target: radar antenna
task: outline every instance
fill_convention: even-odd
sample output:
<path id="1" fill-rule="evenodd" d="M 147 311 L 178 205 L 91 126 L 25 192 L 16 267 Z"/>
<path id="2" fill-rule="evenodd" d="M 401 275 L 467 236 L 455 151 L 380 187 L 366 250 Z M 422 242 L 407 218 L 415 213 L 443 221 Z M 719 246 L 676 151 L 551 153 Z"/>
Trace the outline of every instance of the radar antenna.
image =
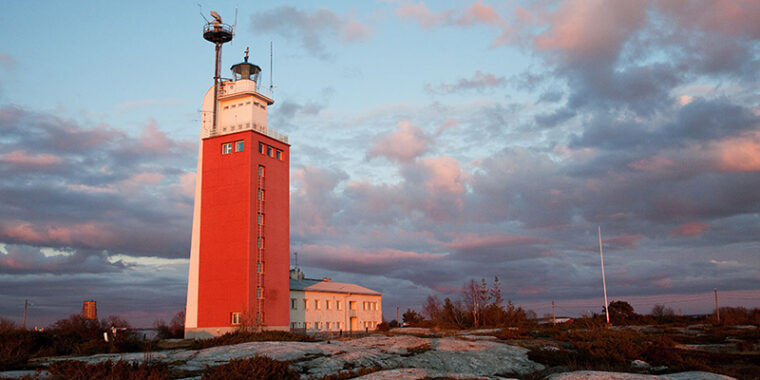
<path id="1" fill-rule="evenodd" d="M 215 23 L 219 23 L 220 24 L 222 23 L 222 19 L 220 15 L 216 12 L 214 11 L 210 11 L 210 15 L 215 19 Z"/>

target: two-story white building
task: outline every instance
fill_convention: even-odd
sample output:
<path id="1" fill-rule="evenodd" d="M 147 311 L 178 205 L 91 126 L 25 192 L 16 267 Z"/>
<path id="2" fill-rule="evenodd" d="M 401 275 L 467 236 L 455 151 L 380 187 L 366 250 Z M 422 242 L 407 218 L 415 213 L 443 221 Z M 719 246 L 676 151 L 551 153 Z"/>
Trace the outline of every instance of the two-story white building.
<path id="1" fill-rule="evenodd" d="M 304 277 L 303 273 L 298 268 L 290 270 L 290 329 L 306 330 L 308 332 L 332 331 L 356 332 L 374 330 L 378 324 L 382 322 L 382 294 L 359 285 L 335 282 L 328 278 L 318 279 L 309 279 Z"/>

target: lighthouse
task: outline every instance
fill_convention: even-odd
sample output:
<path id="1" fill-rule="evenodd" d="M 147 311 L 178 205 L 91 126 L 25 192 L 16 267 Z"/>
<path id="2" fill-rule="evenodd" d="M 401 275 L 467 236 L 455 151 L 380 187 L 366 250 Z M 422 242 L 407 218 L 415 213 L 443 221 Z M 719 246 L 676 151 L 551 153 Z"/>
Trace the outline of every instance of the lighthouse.
<path id="1" fill-rule="evenodd" d="M 219 15 L 212 11 L 215 20 L 204 27 L 204 38 L 216 45 L 216 63 L 213 86 L 206 92 L 203 102 L 194 206 L 185 326 L 185 338 L 206 338 L 223 334 L 243 327 L 256 330 L 287 330 L 289 326 L 289 148 L 288 137 L 269 128 L 267 121 L 267 108 L 273 104 L 273 99 L 259 92 L 260 67 L 250 62 L 247 48 L 243 62 L 231 66 L 231 79 L 220 76 L 221 46 L 232 39 L 233 28 L 223 23 Z"/>

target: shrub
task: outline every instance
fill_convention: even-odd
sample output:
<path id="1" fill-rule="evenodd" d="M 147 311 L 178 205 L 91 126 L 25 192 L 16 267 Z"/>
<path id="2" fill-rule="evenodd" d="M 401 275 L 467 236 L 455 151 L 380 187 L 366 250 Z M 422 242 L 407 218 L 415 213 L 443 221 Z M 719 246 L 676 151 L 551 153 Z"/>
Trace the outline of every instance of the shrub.
<path id="1" fill-rule="evenodd" d="M 59 361 L 51 363 L 47 369 L 49 376 L 45 376 L 39 371 L 33 375 L 22 377 L 21 380 L 37 380 L 41 379 L 52 380 L 85 380 L 96 379 L 119 380 L 163 380 L 168 379 L 169 375 L 168 364 L 157 362 L 148 362 L 138 363 L 119 360 L 115 361 L 108 360 L 103 362 L 93 363 L 88 363 L 80 361 Z"/>
<path id="2" fill-rule="evenodd" d="M 227 333 L 223 335 L 209 339 L 195 341 L 192 346 L 193 349 L 198 349 L 218 346 L 231 345 L 249 342 L 264 341 L 297 341 L 308 342 L 316 340 L 305 334 L 301 334 L 287 331 L 267 331 L 257 332 L 235 331 L 236 332 Z"/>
<path id="3" fill-rule="evenodd" d="M 255 356 L 251 358 L 241 359 L 233 359 L 227 364 L 214 367 L 207 367 L 201 380 L 230 380 L 245 379 L 276 380 L 297 380 L 300 378 L 297 372 L 290 368 L 287 362 L 278 361 L 265 356 Z"/>

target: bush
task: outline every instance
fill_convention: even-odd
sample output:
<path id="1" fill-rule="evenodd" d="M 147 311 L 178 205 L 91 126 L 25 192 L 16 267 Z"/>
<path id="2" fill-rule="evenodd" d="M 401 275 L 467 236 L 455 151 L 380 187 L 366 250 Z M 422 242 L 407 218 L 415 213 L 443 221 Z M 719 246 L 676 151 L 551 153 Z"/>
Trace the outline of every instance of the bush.
<path id="1" fill-rule="evenodd" d="M 278 361 L 265 356 L 255 356 L 251 358 L 241 359 L 233 359 L 227 364 L 214 367 L 207 367 L 201 380 L 234 380 L 238 379 L 277 380 L 298 380 L 300 378 L 297 372 L 290 368 L 287 362 Z"/>
<path id="2" fill-rule="evenodd" d="M 172 319 L 168 326 L 164 320 L 158 320 L 154 323 L 154 327 L 157 331 L 157 339 L 180 339 L 184 337 L 184 327 L 185 311 L 178 311 Z"/>
<path id="3" fill-rule="evenodd" d="M 148 362 L 138 363 L 119 360 L 115 361 L 108 360 L 103 362 L 93 363 L 88 363 L 80 361 L 59 361 L 51 363 L 47 369 L 48 375 L 43 375 L 39 369 L 34 375 L 21 377 L 21 380 L 86 380 L 95 379 L 118 380 L 164 380 L 169 378 L 168 364 L 157 362 Z"/>
<path id="4" fill-rule="evenodd" d="M 293 341 L 310 342 L 316 340 L 307 335 L 286 331 L 267 331 L 257 332 L 235 331 L 236 332 L 227 333 L 223 335 L 209 339 L 193 341 L 192 349 L 199 349 L 218 346 L 231 345 L 249 342 L 266 341 Z"/>

